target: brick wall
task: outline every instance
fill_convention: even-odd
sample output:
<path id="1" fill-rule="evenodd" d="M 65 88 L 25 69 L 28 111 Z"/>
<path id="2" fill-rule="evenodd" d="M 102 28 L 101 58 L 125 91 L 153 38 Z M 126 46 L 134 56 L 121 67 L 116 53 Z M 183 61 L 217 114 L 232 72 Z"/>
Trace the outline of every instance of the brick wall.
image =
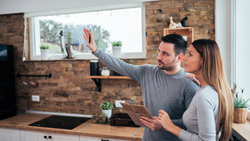
<path id="1" fill-rule="evenodd" d="M 128 101 L 130 98 L 134 98 L 135 102 L 142 105 L 142 95 L 140 87 L 140 84 L 132 80 L 102 80 L 102 92 L 98 92 L 94 83 L 91 79 L 87 79 L 84 77 L 89 75 L 89 60 L 65 61 L 41 61 L 37 62 L 31 61 L 22 62 L 24 35 L 24 21 L 22 12 L 21 14 L 0 15 L 0 43 L 14 45 L 15 61 L 15 65 L 16 73 L 25 74 L 47 74 L 52 73 L 53 77 L 50 79 L 37 79 L 39 86 L 35 88 L 24 85 L 23 82 L 28 78 L 16 78 L 17 100 L 18 112 L 22 113 L 26 110 L 30 110 L 54 112 L 79 113 L 90 114 L 96 111 L 100 111 L 99 106 L 103 100 L 111 101 L 118 100 L 124 100 Z M 163 1 L 145 2 L 146 10 L 146 40 L 147 58 L 134 60 L 134 64 L 157 64 L 157 49 L 160 42 L 160 37 L 163 36 L 163 29 L 169 26 L 169 17 L 173 16 L 173 21 L 176 23 L 186 16 L 189 18 L 186 22 L 186 26 L 194 27 L 194 38 L 214 38 L 215 33 L 214 18 L 214 0 L 165 0 Z M 40 102 L 31 102 L 31 95 L 40 95 Z M 121 112 L 123 109 L 115 108 L 112 112 Z M 100 63 L 100 68 L 104 65 Z M 125 62 L 129 62 L 129 60 L 124 60 Z"/>

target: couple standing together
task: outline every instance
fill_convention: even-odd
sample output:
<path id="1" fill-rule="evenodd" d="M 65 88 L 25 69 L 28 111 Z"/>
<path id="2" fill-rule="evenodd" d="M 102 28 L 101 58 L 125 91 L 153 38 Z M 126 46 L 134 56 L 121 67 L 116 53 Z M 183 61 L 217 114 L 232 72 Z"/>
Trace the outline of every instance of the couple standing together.
<path id="1" fill-rule="evenodd" d="M 142 140 L 145 141 L 201 141 L 199 140 L 214 141 L 219 140 L 224 141 L 228 140 L 231 134 L 232 123 L 233 119 L 233 107 L 231 91 L 227 81 L 219 48 L 216 42 L 212 40 L 206 39 L 195 40 L 189 47 L 187 54 L 186 55 L 187 43 L 179 34 L 170 34 L 161 38 L 162 41 L 158 48 L 159 52 L 157 58 L 158 62 L 157 66 L 153 65 L 141 65 L 137 66 L 125 63 L 125 62 L 117 58 L 111 56 L 98 49 L 92 34 L 89 30 L 84 29 L 84 37 L 88 42 L 91 35 L 91 42 L 86 44 L 97 58 L 112 70 L 129 77 L 140 83 L 142 91 L 143 102 L 153 117 L 153 120 L 142 116 L 140 120 L 149 128 L 144 128 Z M 200 83 L 200 87 L 194 82 L 192 78 L 188 78 L 186 72 L 193 73 Z M 179 66 L 182 59 L 185 61 L 185 70 Z"/>

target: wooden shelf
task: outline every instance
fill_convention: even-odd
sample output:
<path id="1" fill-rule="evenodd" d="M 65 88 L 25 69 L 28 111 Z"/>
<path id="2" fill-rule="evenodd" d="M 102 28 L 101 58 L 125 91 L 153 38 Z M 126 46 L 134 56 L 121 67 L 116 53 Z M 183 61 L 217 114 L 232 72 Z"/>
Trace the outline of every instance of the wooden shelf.
<path id="1" fill-rule="evenodd" d="M 86 76 L 86 78 L 90 78 L 101 79 L 131 79 L 131 78 L 124 76 Z"/>
<path id="2" fill-rule="evenodd" d="M 187 36 L 187 47 L 189 47 L 189 45 L 193 42 L 194 38 L 194 36 L 193 27 L 184 27 L 180 28 L 164 28 L 163 30 L 163 34 L 164 36 L 170 34 L 178 34 L 182 36 Z"/>
<path id="3" fill-rule="evenodd" d="M 97 87 L 99 92 L 101 92 L 101 79 L 128 79 L 126 80 L 130 79 L 131 79 L 131 78 L 124 76 L 86 76 L 86 78 L 91 78 L 95 83 Z"/>

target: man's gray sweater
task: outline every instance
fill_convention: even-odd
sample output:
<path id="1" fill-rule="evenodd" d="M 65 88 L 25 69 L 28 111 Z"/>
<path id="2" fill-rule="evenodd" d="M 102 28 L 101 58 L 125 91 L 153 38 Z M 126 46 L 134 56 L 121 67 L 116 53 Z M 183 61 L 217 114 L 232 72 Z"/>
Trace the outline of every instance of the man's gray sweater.
<path id="1" fill-rule="evenodd" d="M 182 69 L 177 73 L 173 75 L 169 75 L 164 72 L 164 70 L 158 69 L 158 67 L 154 65 L 139 65 L 139 66 L 128 64 L 121 60 L 111 56 L 105 53 L 98 49 L 97 49 L 94 55 L 99 58 L 99 60 L 109 67 L 111 69 L 121 74 L 129 77 L 140 83 L 142 91 L 143 101 L 144 104 L 147 108 L 152 116 L 158 116 L 158 111 L 162 109 L 168 113 L 173 123 L 181 128 L 186 129 L 182 121 L 182 116 L 185 111 L 188 107 L 193 97 L 198 89 L 199 88 L 197 84 L 187 77 L 187 73 Z M 179 141 L 180 139 L 171 133 L 166 131 L 163 127 L 160 131 L 153 131 L 148 128 L 144 128 L 144 131 L 142 141 Z"/>

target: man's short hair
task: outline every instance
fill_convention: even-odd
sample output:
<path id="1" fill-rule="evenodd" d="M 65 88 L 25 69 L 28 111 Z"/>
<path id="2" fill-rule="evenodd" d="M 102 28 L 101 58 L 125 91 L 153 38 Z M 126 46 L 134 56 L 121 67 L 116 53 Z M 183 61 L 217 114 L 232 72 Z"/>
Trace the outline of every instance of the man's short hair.
<path id="1" fill-rule="evenodd" d="M 161 40 L 166 43 L 170 43 L 174 44 L 174 46 L 175 56 L 176 56 L 181 53 L 184 55 L 185 55 L 187 48 L 187 42 L 181 35 L 175 34 L 168 34 L 168 35 L 161 37 Z"/>

